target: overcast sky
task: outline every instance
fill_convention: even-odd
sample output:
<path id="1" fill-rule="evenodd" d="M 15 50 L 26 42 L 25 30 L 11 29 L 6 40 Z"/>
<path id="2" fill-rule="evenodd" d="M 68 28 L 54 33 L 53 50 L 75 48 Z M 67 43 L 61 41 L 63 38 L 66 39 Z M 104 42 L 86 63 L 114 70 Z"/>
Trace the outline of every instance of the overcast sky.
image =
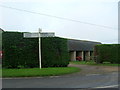
<path id="1" fill-rule="evenodd" d="M 1 0 L 0 3 L 0 28 L 4 29 L 6 31 L 12 31 L 31 32 L 37 32 L 38 28 L 42 28 L 43 33 L 44 32 L 55 32 L 56 36 L 57 36 L 74 39 L 96 41 L 104 43 L 118 43 L 118 1 L 120 0 Z M 55 16 L 55 17 L 51 17 L 51 16 Z M 57 17 L 61 17 L 59 18 L 55 18 Z"/>

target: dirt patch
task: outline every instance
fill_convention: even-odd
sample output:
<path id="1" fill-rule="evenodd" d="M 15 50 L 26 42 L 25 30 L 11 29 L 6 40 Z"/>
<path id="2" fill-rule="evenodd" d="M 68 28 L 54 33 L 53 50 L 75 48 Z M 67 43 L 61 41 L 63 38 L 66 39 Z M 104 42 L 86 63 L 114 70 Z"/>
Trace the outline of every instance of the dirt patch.
<path id="1" fill-rule="evenodd" d="M 118 67 L 116 66 L 98 66 L 84 65 L 79 65 L 73 64 L 69 64 L 69 67 L 79 67 L 81 70 L 82 71 L 78 73 L 81 74 L 101 74 L 105 73 L 118 72 Z"/>

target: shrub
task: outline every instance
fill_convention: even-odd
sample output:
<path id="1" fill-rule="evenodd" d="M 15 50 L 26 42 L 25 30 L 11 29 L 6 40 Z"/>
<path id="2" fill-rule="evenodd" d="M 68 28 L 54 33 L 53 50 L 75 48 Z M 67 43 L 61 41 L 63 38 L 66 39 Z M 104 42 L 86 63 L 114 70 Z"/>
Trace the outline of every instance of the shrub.
<path id="1" fill-rule="evenodd" d="M 42 38 L 42 63 L 43 67 L 66 67 L 67 66 L 69 61 L 67 60 L 69 60 L 67 43 L 67 39 L 65 39 L 57 37 L 50 37 L 48 38 Z"/>
<path id="2" fill-rule="evenodd" d="M 2 36 L 3 42 L 3 60 L 2 64 L 3 68 L 22 68 L 20 67 L 28 68 L 39 67 L 38 46 L 38 38 L 23 38 L 23 33 L 21 32 L 4 32 Z M 68 57 L 67 44 L 67 40 L 63 38 L 55 37 L 50 37 L 52 38 L 45 37 L 47 38 L 42 38 L 42 46 L 41 44 L 42 52 L 42 67 L 52 67 L 67 66 L 68 64 Z"/>
<path id="3" fill-rule="evenodd" d="M 118 54 L 120 51 L 119 47 L 120 49 L 120 44 L 102 44 L 100 45 L 96 45 L 94 48 L 94 56 L 96 57 L 95 61 L 98 63 L 107 62 L 116 63 L 120 63 L 120 56 Z"/>

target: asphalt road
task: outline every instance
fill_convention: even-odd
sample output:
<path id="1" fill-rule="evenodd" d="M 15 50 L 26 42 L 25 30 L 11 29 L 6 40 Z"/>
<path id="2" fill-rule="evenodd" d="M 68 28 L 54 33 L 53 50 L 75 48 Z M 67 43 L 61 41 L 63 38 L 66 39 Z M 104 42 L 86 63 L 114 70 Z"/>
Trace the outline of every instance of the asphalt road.
<path id="1" fill-rule="evenodd" d="M 94 73 L 82 74 L 78 73 L 66 75 L 58 76 L 41 77 L 29 78 L 4 78 L 2 81 L 2 87 L 5 88 L 118 88 L 118 72 L 110 72 L 106 73 Z"/>

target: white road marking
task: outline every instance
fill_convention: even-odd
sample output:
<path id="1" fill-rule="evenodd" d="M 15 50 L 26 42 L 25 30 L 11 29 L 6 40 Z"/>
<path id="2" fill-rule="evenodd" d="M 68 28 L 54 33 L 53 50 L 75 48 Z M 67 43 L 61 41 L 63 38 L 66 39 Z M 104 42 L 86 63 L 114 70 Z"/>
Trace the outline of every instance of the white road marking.
<path id="1" fill-rule="evenodd" d="M 115 88 L 113 87 L 118 87 L 118 85 L 109 85 L 111 86 L 107 86 L 95 87 L 96 88 L 113 88 L 111 87 Z"/>

